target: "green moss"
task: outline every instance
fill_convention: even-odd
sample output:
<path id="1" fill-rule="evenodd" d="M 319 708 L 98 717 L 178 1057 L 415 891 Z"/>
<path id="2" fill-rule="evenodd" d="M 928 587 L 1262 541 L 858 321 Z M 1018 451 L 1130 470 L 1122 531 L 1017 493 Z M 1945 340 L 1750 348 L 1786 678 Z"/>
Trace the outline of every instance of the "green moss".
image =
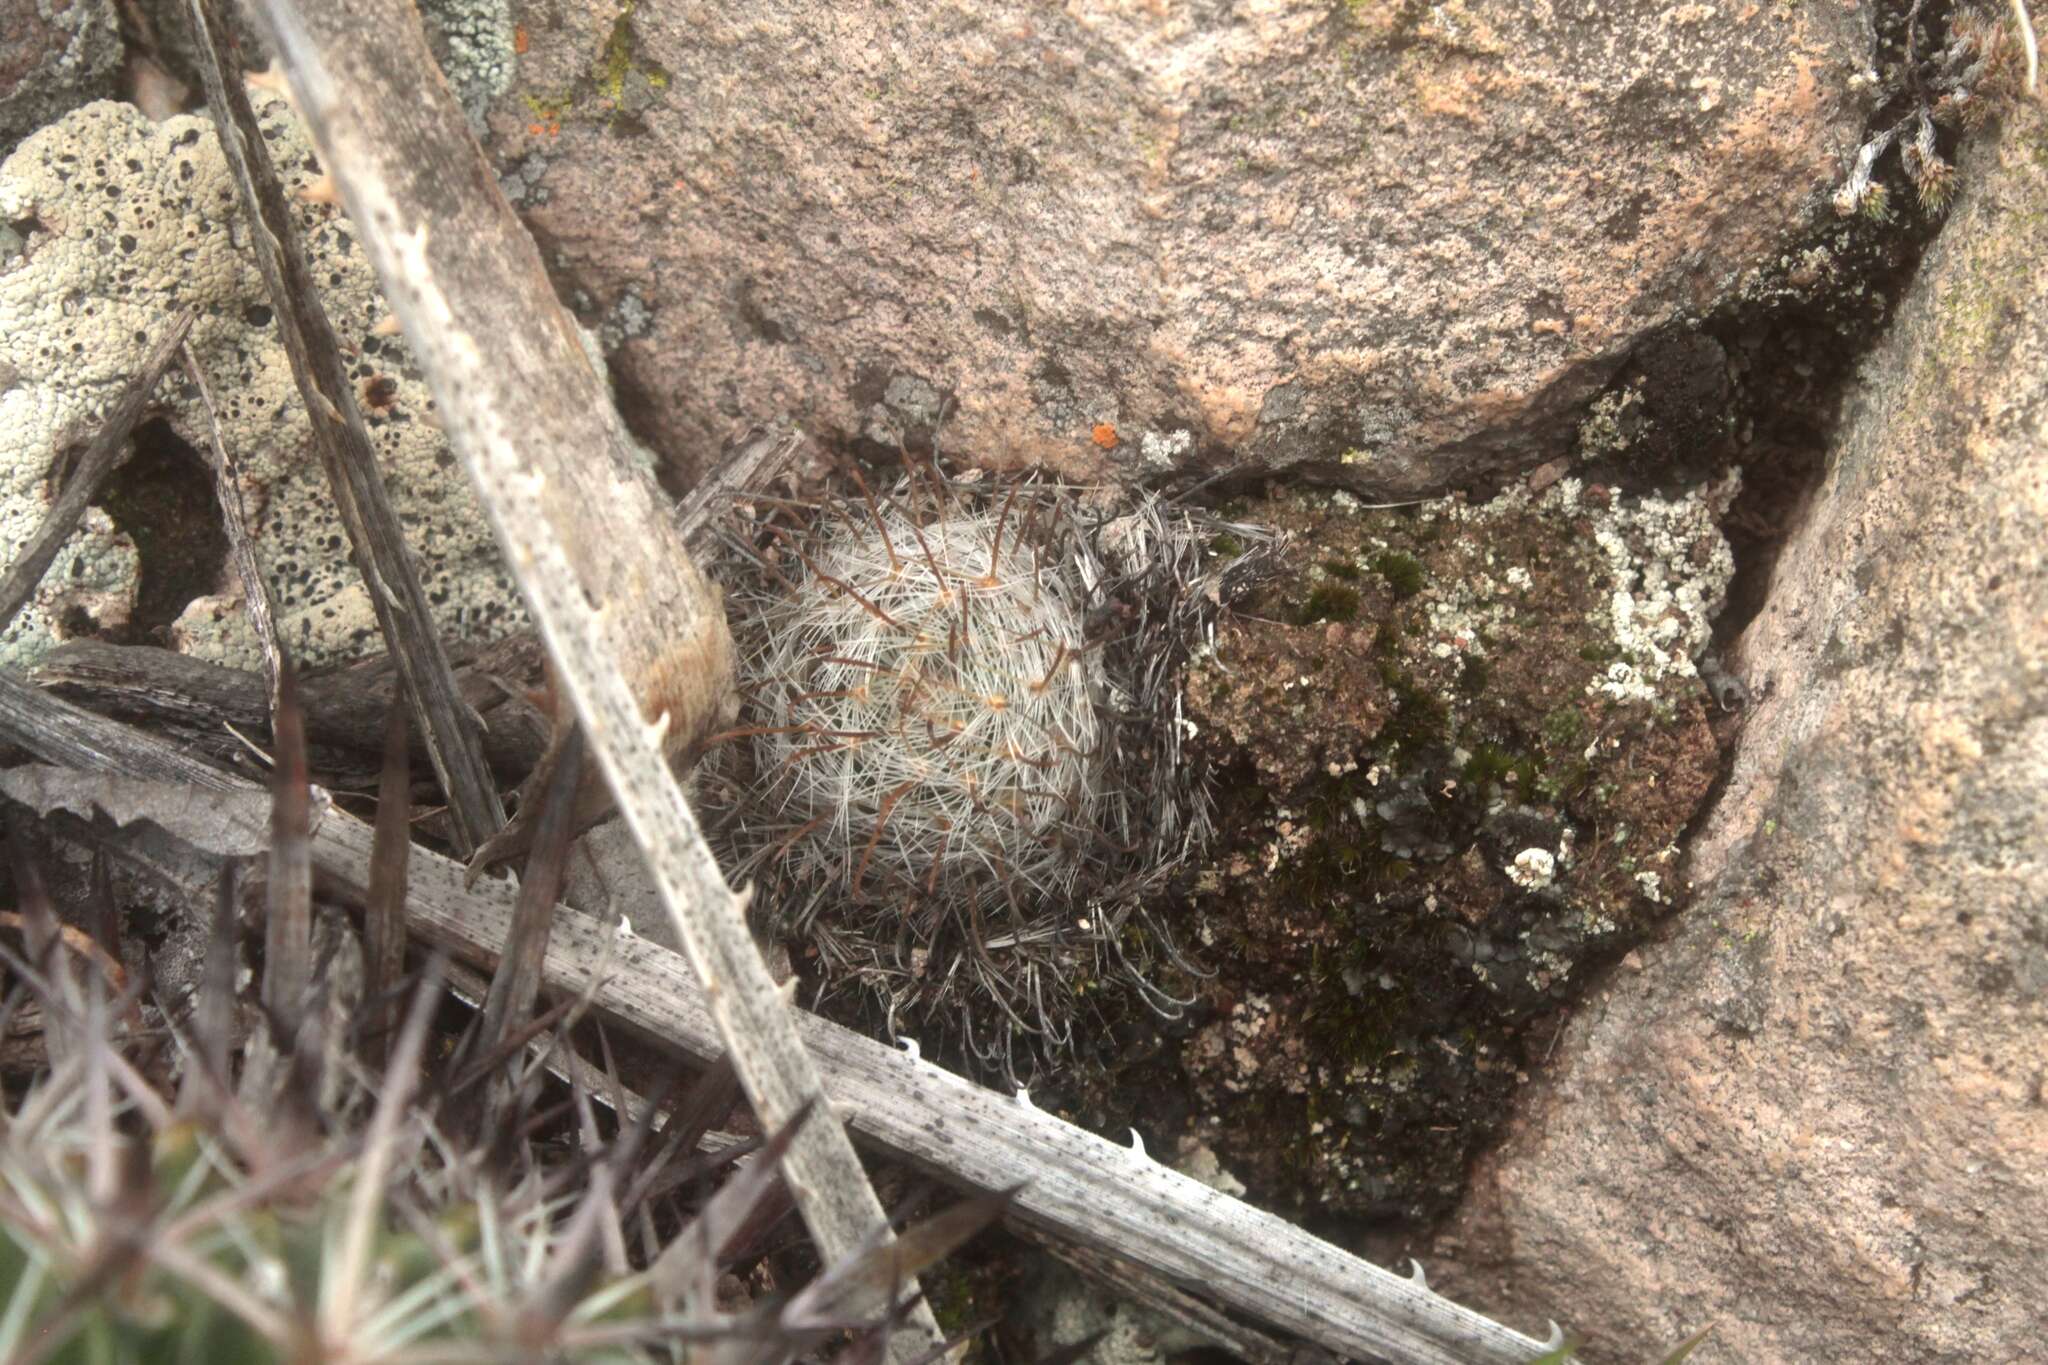
<path id="1" fill-rule="evenodd" d="M 1235 558 L 1244 552 L 1244 544 L 1240 538 L 1226 532 L 1213 537 L 1209 543 L 1209 547 L 1212 552 L 1226 559 Z"/>
<path id="2" fill-rule="evenodd" d="M 1513 758 L 1504 748 L 1493 744 L 1479 744 L 1463 767 L 1463 775 L 1466 781 L 1473 783 L 1497 782 L 1507 776 L 1513 768 Z"/>
<path id="3" fill-rule="evenodd" d="M 1355 589 L 1333 584 L 1327 584 L 1313 589 L 1299 617 L 1299 624 L 1306 625 L 1329 621 L 1349 622 L 1355 619 L 1361 606 L 1361 596 Z"/>
<path id="4" fill-rule="evenodd" d="M 1395 696 L 1396 710 L 1380 731 L 1379 739 L 1385 743 L 1390 757 L 1445 743 L 1449 736 L 1449 714 L 1447 705 L 1393 662 L 1382 660 L 1379 671 L 1382 681 Z"/>
<path id="5" fill-rule="evenodd" d="M 1574 745 L 1584 736 L 1587 722 L 1583 713 L 1577 706 L 1565 705 L 1554 709 L 1545 716 L 1541 723 L 1541 733 L 1546 742 L 1560 748 Z"/>
<path id="6" fill-rule="evenodd" d="M 1342 1074 L 1353 1065 L 1378 1063 L 1399 1052 L 1405 1039 L 1401 1025 L 1407 998 L 1402 990 L 1387 991 L 1371 986 L 1357 995 L 1352 995 L 1340 969 L 1325 968 L 1319 979 L 1321 986 L 1300 1021 L 1312 1056 L 1326 1060 L 1335 1074 Z M 1310 1094 L 1311 1117 L 1319 1107 L 1319 1094 Z M 1329 1107 L 1341 1113 L 1341 1104 Z"/>
<path id="7" fill-rule="evenodd" d="M 1582 791 L 1591 773 L 1591 766 L 1581 759 L 1573 758 L 1547 766 L 1536 782 L 1534 793 L 1538 799 L 1554 805 L 1564 806 Z"/>
<path id="8" fill-rule="evenodd" d="M 1464 780 L 1479 792 L 1491 784 L 1514 790 L 1520 799 L 1525 800 L 1537 792 L 1542 769 L 1541 761 L 1531 755 L 1514 753 L 1497 744 L 1481 743 L 1474 748 L 1463 769 Z"/>
<path id="9" fill-rule="evenodd" d="M 1593 641 L 1581 647 L 1577 654 L 1583 660 L 1595 663 L 1607 663 L 1619 658 L 1621 652 L 1617 644 L 1610 641 Z"/>
<path id="10" fill-rule="evenodd" d="M 1414 867 L 1407 859 L 1386 852 L 1382 845 L 1382 824 L 1372 810 L 1377 793 L 1362 772 L 1355 771 L 1336 777 L 1323 776 L 1315 779 L 1301 818 L 1316 837 L 1305 845 L 1300 855 L 1280 870 L 1289 881 L 1289 894 L 1306 902 L 1338 896 L 1364 900 L 1407 879 Z"/>
<path id="11" fill-rule="evenodd" d="M 1421 592 L 1426 582 L 1426 574 L 1421 562 L 1411 555 L 1398 551 L 1388 550 L 1378 554 L 1371 560 L 1371 567 L 1387 581 L 1397 600 L 1405 600 Z"/>
<path id="12" fill-rule="evenodd" d="M 1352 563 L 1338 559 L 1321 560 L 1320 566 L 1327 574 L 1348 582 L 1355 582 L 1362 577 L 1360 570 Z"/>
<path id="13" fill-rule="evenodd" d="M 1444 960 L 1453 930 L 1448 920 L 1437 916 L 1422 921 L 1360 902 L 1343 914 L 1344 947 L 1314 952 L 1308 975 L 1312 994 L 1301 1020 L 1309 1056 L 1317 1060 L 1307 1098 L 1311 1111 L 1336 1119 L 1362 1098 L 1368 1105 L 1387 1103 L 1389 1092 L 1400 1093 L 1416 1075 L 1417 1020 L 1426 1013 L 1417 997 L 1452 988 L 1452 982 L 1434 968 L 1418 976 L 1417 964 Z M 1362 1095 L 1347 1079 L 1354 1067 L 1390 1067 L 1378 1083 Z M 1394 981 L 1392 988 L 1380 984 L 1383 974 Z M 1348 1130 L 1353 1120 L 1345 1117 L 1338 1126 Z M 1339 1082 L 1334 1092 L 1324 1090 L 1331 1081 Z M 1466 1045 L 1471 1047 L 1472 1033 L 1467 1029 Z"/>
<path id="14" fill-rule="evenodd" d="M 976 1287 L 971 1276 L 955 1256 L 923 1272 L 921 1279 L 925 1296 L 939 1325 L 949 1336 L 966 1331 L 982 1317 L 977 1300 Z"/>

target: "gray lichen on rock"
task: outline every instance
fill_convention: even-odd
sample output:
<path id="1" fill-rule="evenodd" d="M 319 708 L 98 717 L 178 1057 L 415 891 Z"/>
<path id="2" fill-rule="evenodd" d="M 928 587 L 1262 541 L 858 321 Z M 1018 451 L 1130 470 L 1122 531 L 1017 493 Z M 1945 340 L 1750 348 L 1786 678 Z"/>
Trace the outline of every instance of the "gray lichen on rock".
<path id="1" fill-rule="evenodd" d="M 119 28 L 112 0 L 70 0 L 64 4 L 45 0 L 11 0 L 0 17 L 0 154 L 35 129 L 88 100 L 112 95 L 122 59 Z"/>
<path id="2" fill-rule="evenodd" d="M 516 66 L 516 29 L 507 0 L 422 0 L 420 12 L 436 57 L 472 123 L 479 128 L 491 103 L 510 86 Z"/>
<path id="3" fill-rule="evenodd" d="M 31 136 L 0 168 L 0 218 L 25 228 L 22 251 L 0 267 L 0 362 L 13 376 L 0 398 L 0 549 L 11 554 L 47 506 L 46 471 L 59 435 L 88 433 L 172 314 L 187 306 L 199 310 L 190 343 L 219 393 L 224 437 L 243 470 L 244 498 L 287 644 L 308 662 L 345 657 L 372 646 L 376 627 L 365 587 L 350 561 L 300 399 L 210 121 L 183 115 L 156 125 L 126 104 L 98 101 Z M 402 338 L 376 334 L 386 308 L 350 225 L 335 208 L 294 200 L 294 211 L 312 273 L 359 382 L 381 401 L 364 403 L 370 435 L 444 633 L 452 639 L 488 638 L 519 619 L 515 595 L 498 564 L 489 530 L 445 439 L 431 420 L 432 403 Z M 29 662 L 69 629 L 60 619 L 74 575 L 132 597 L 132 554 L 91 522 L 0 646 L 0 660 Z M 178 647 L 224 661 L 253 661 L 253 643 L 233 596 L 194 600 L 171 630 Z M 262 127 L 288 189 L 301 188 L 316 175 L 310 148 L 289 106 L 275 99 L 261 111 Z M 160 390 L 172 429 L 196 450 L 210 449 L 209 427 L 196 395 L 175 379 Z M 100 626 L 117 623 L 124 605 L 111 599 L 90 612 Z"/>

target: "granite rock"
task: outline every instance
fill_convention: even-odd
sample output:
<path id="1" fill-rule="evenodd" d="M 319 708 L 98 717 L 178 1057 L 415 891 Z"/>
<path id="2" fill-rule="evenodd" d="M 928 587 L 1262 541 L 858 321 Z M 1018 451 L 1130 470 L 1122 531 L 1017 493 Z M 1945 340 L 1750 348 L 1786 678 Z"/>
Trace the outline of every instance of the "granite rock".
<path id="1" fill-rule="evenodd" d="M 1691 901 L 1667 941 L 1639 949 L 1565 1032 L 1552 1080 L 1536 1090 L 1502 1147 L 1479 1165 L 1461 1214 L 1440 1241 L 1445 1282 L 1474 1305 L 1513 1317 L 1556 1317 L 1590 1339 L 1584 1360 L 1643 1360 L 1711 1321 L 1702 1363 L 1871 1359 L 2006 1362 L 2036 1359 L 2048 1325 L 2048 933 L 2048 295 L 2048 119 L 2031 103 L 1962 159 L 1958 205 L 1854 389 L 1821 486 L 1778 562 L 1768 602 L 1728 659 L 1755 697 L 1727 786 L 1690 847 Z"/>
<path id="2" fill-rule="evenodd" d="M 1125 480 L 1236 463 L 1299 469 L 1390 496 L 1439 489 L 1554 456 L 1590 401 L 1648 335 L 1727 300 L 1742 276 L 1794 243 L 1841 174 L 1867 113 L 1852 85 L 1872 54 L 1870 7 L 1748 3 L 1566 5 L 1474 0 L 1430 4 L 1017 4 L 619 6 L 584 2 L 525 8 L 515 86 L 492 107 L 492 146 L 565 293 L 615 344 L 613 373 L 630 422 L 685 474 L 740 419 L 794 418 L 829 442 L 944 443 L 988 465 L 1040 465 Z"/>

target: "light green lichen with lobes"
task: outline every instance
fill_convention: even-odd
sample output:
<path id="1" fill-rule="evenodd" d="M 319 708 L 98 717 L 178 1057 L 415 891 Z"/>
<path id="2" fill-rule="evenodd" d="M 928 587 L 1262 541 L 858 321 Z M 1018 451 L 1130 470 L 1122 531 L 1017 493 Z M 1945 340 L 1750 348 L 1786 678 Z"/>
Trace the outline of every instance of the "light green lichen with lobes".
<path id="1" fill-rule="evenodd" d="M 130 105 L 105 101 L 84 106 L 27 139 L 0 167 L 0 217 L 22 234 L 16 253 L 0 262 L 0 555 L 11 556 L 48 509 L 48 467 L 61 439 L 89 436 L 171 318 L 188 306 L 198 311 L 189 342 L 217 392 L 224 440 L 241 469 L 243 498 L 287 645 L 309 663 L 354 656 L 379 648 L 369 599 L 347 549 L 227 170 L 208 118 L 181 115 L 155 124 Z M 474 497 L 431 414 L 432 404 L 402 338 L 375 333 L 387 310 L 351 226 L 337 208 L 291 199 L 313 277 L 359 385 L 381 376 L 390 384 L 366 410 L 370 436 L 441 629 L 451 639 L 487 639 L 514 624 L 520 611 Z M 0 642 L 0 665 L 29 664 L 63 636 L 121 624 L 133 605 L 135 550 L 96 512 L 54 565 L 40 595 Z M 204 657 L 249 664 L 256 656 L 231 575 L 216 594 L 194 600 L 170 629 L 173 645 Z M 315 179 L 314 163 L 302 127 L 280 99 L 260 111 L 269 152 L 290 192 Z M 197 452 L 210 450 L 210 428 L 195 391 L 174 373 L 157 394 L 172 429 Z"/>

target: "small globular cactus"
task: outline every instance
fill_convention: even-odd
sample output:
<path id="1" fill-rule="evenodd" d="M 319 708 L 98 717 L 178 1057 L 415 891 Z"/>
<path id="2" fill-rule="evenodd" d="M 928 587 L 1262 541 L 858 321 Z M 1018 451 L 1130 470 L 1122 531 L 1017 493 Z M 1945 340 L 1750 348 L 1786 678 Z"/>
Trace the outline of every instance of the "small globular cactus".
<path id="1" fill-rule="evenodd" d="M 921 520 L 900 506 L 834 510 L 812 536 L 790 538 L 781 571 L 788 590 L 761 597 L 751 675 L 759 727 L 760 805 L 784 829 L 777 851 L 856 898 L 922 896 L 991 900 L 1065 894 L 1098 830 L 1104 736 L 1102 667 L 1084 640 L 1085 587 L 1047 544 L 1013 496 L 994 509 Z"/>
<path id="2" fill-rule="evenodd" d="M 1074 1017 L 1118 981 L 1165 1014 L 1177 1004 L 1149 978 L 1176 954 L 1144 902 L 1206 832 L 1207 792 L 1179 759 L 1183 731 L 1175 716 L 1181 663 L 1234 584 L 1255 573 L 1271 537 L 1256 527 L 1230 527 L 1232 543 L 1256 548 L 1220 558 L 1209 547 L 1222 525 L 1148 497 L 1118 508 L 1084 507 L 1067 490 L 1029 481 L 953 481 L 921 465 L 879 496 L 855 473 L 859 492 L 781 508 L 727 573 L 745 711 L 719 763 L 725 838 L 741 871 L 768 884 L 780 924 L 815 947 L 826 991 L 857 981 L 878 996 L 892 1031 L 900 1019 L 961 1040 L 983 1068 L 1017 1079 L 1019 1035 L 1032 1037 L 1025 1065 L 1070 1046 Z"/>

